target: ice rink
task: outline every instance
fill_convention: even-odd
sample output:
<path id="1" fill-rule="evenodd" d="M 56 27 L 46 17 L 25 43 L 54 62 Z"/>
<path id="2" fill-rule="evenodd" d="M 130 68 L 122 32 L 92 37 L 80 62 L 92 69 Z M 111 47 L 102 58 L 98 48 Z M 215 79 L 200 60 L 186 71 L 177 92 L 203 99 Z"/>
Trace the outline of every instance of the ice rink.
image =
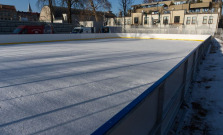
<path id="1" fill-rule="evenodd" d="M 23 135 L 28 134 L 48 134 L 85 135 L 90 134 L 112 117 L 161 77 L 185 57 L 191 51 L 201 43 L 196 41 L 162 40 L 122 39 L 103 39 L 99 40 L 75 41 L 32 44 L 24 44 L 0 46 L 0 117 L 0 135 L 17 134 Z"/>

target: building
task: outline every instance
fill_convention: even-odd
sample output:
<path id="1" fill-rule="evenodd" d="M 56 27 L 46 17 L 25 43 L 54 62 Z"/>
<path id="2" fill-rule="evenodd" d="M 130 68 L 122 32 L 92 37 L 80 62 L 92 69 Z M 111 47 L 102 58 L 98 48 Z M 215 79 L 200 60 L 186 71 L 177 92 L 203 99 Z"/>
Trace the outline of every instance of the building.
<path id="1" fill-rule="evenodd" d="M 9 5 L 0 5 L 0 20 L 12 20 L 27 21 L 39 21 L 39 16 L 40 14 L 36 12 L 32 12 L 32 10 L 30 4 L 28 6 L 28 12 L 18 11 L 17 12 L 15 6 Z"/>
<path id="2" fill-rule="evenodd" d="M 22 21 L 33 21 L 31 22 L 35 21 L 39 21 L 39 19 L 40 13 L 34 12 L 32 12 L 31 6 L 32 5 L 28 4 L 28 8 L 27 12 L 19 11 L 17 11 L 17 20 Z"/>
<path id="3" fill-rule="evenodd" d="M 9 5 L 1 5 L 0 3 L 0 20 L 16 20 L 17 18 L 17 14 L 15 6 Z"/>
<path id="4" fill-rule="evenodd" d="M 71 12 L 72 16 L 72 23 L 79 23 L 81 21 L 95 21 L 95 18 L 92 12 L 93 11 L 88 10 L 74 9 L 73 8 Z M 62 23 L 66 23 L 67 21 L 67 8 L 54 6 L 53 9 L 53 18 L 54 22 Z M 50 22 L 51 20 L 50 10 L 49 6 L 44 6 L 41 11 L 40 14 L 40 19 L 38 20 L 45 22 Z M 104 18 L 112 18 L 117 17 L 111 12 L 97 12 L 98 18 L 99 16 L 99 21 L 102 22 L 104 21 Z"/>
<path id="5" fill-rule="evenodd" d="M 17 20 L 22 21 L 39 21 L 39 19 L 40 13 L 34 12 L 29 12 L 17 11 Z"/>
<path id="6" fill-rule="evenodd" d="M 130 17 L 126 17 L 125 19 L 126 23 L 125 23 L 127 28 L 127 26 L 132 27 L 139 27 L 139 26 L 151 28 L 174 28 L 197 29 L 215 29 L 215 31 L 218 27 L 218 24 L 221 16 L 222 8 L 222 2 L 220 1 L 204 0 L 195 1 L 183 0 L 175 0 L 173 1 L 167 1 L 148 3 L 144 4 L 134 5 L 132 7 L 132 12 Z M 123 25 L 124 21 L 123 17 L 119 17 L 114 20 L 110 19 L 107 24 L 111 24 L 110 26 L 114 25 L 112 24 L 119 25 Z"/>

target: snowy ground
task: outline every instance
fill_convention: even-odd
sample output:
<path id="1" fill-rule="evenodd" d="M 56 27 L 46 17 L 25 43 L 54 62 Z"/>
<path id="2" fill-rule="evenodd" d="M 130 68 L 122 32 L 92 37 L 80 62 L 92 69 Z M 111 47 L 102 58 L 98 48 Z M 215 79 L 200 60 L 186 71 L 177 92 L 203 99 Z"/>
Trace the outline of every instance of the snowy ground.
<path id="1" fill-rule="evenodd" d="M 214 38 L 212 49 L 211 47 L 210 52 L 206 57 L 206 58 L 200 66 L 200 70 L 192 88 L 190 102 L 183 107 L 187 110 L 183 124 L 178 130 L 177 135 L 223 135 L 223 54 L 222 41 Z"/>
<path id="2" fill-rule="evenodd" d="M 76 41 L 51 43 L 0 46 L 0 114 L 0 135 L 13 134 L 65 134 L 67 135 L 72 134 L 85 135 L 91 133 L 99 127 L 128 104 L 181 60 L 201 42 L 189 41 L 156 40 L 118 39 L 106 39 L 102 40 Z M 217 82 L 218 73 L 215 78 Z M 211 69 L 218 68 L 213 66 Z"/>

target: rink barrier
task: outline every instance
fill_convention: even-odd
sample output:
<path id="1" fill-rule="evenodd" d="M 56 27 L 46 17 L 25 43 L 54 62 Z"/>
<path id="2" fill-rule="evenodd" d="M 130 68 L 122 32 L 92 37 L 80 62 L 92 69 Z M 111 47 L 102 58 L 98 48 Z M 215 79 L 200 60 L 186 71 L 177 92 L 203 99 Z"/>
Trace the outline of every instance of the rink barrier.
<path id="1" fill-rule="evenodd" d="M 94 135 L 102 135 L 106 134 L 113 135 L 166 135 L 171 127 L 183 101 L 186 95 L 188 95 L 188 89 L 196 75 L 196 72 L 200 63 L 207 53 L 211 44 L 211 35 L 205 41 L 201 43 L 181 61 L 174 67 L 162 77 L 135 99 L 118 113 L 91 134 Z"/>
<path id="2" fill-rule="evenodd" d="M 209 36 L 207 35 L 195 35 L 175 34 L 149 34 L 129 33 L 102 33 L 100 34 L 36 34 L 16 35 L 0 35 L 0 45 L 20 44 L 35 43 L 54 42 L 72 41 L 81 40 L 90 40 L 103 39 L 122 38 L 127 38 L 142 39 L 171 40 L 175 40 L 194 41 L 203 41 Z"/>

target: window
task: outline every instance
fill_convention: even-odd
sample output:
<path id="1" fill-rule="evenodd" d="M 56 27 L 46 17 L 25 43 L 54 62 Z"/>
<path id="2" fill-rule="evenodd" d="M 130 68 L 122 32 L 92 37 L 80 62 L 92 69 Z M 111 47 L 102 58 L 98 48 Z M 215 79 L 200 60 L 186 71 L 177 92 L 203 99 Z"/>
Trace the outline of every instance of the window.
<path id="1" fill-rule="evenodd" d="M 158 20 L 159 19 L 153 19 L 153 17 L 151 18 L 152 20 L 152 25 L 156 25 Z"/>
<path id="2" fill-rule="evenodd" d="M 138 24 L 138 17 L 134 17 L 134 24 Z"/>
<path id="3" fill-rule="evenodd" d="M 127 25 L 130 25 L 131 24 L 131 20 L 129 19 L 127 19 Z"/>
<path id="4" fill-rule="evenodd" d="M 209 19 L 208 24 L 212 24 L 213 22 L 213 16 L 209 16 Z"/>
<path id="5" fill-rule="evenodd" d="M 186 24 L 190 24 L 191 20 L 191 17 L 187 17 Z"/>
<path id="6" fill-rule="evenodd" d="M 180 16 L 175 16 L 174 19 L 174 23 L 179 23 L 180 21 Z"/>
<path id="7" fill-rule="evenodd" d="M 168 16 L 164 16 L 163 19 L 163 24 L 166 25 L 168 24 L 169 17 Z"/>
<path id="8" fill-rule="evenodd" d="M 203 24 L 207 24 L 207 16 L 204 16 L 203 19 Z"/>
<path id="9" fill-rule="evenodd" d="M 118 25 L 121 25 L 121 19 L 118 19 L 117 22 Z"/>
<path id="10" fill-rule="evenodd" d="M 170 14 L 170 11 L 164 11 L 164 14 Z"/>
<path id="11" fill-rule="evenodd" d="M 196 20 L 197 18 L 196 17 L 192 17 L 192 24 L 196 24 Z"/>
<path id="12" fill-rule="evenodd" d="M 180 5 L 182 3 L 178 2 L 174 2 L 175 5 Z"/>
<path id="13" fill-rule="evenodd" d="M 159 14 L 159 12 L 158 11 L 154 11 L 154 12 L 151 13 L 153 14 Z"/>
<path id="14" fill-rule="evenodd" d="M 144 24 L 149 24 L 149 17 L 144 17 Z"/>
<path id="15" fill-rule="evenodd" d="M 190 13 L 194 13 L 196 11 L 194 9 L 190 9 L 189 11 Z"/>
<path id="16" fill-rule="evenodd" d="M 203 12 L 208 12 L 210 10 L 207 8 L 203 8 Z"/>
<path id="17" fill-rule="evenodd" d="M 195 9 L 195 12 L 199 13 L 200 11 L 200 9 Z"/>
<path id="18" fill-rule="evenodd" d="M 124 23 L 127 24 L 127 19 L 126 20 L 125 18 Z"/>
<path id="19" fill-rule="evenodd" d="M 175 5 L 179 5 L 184 4 L 187 2 L 185 1 L 180 1 L 178 2 L 174 2 Z"/>

